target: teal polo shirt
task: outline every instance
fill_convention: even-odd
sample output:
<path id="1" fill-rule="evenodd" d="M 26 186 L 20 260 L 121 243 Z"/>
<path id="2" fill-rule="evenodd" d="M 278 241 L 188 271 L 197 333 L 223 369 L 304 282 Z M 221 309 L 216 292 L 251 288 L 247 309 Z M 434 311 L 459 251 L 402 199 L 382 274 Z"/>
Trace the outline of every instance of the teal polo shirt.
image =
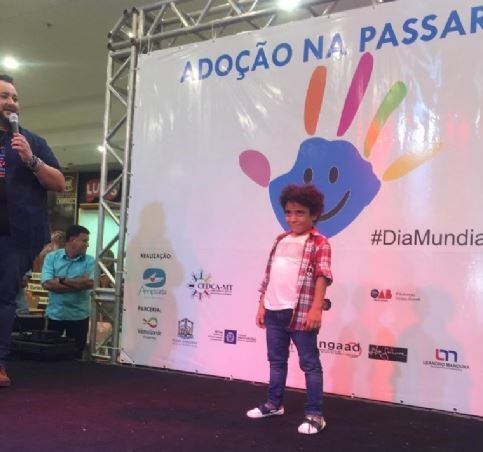
<path id="1" fill-rule="evenodd" d="M 90 279 L 94 279 L 94 269 L 95 261 L 93 257 L 89 255 L 81 255 L 74 259 L 69 258 L 64 249 L 59 249 L 46 255 L 42 268 L 41 279 L 42 284 L 57 277 L 75 278 L 87 273 Z M 48 299 L 49 299 L 46 311 L 46 316 L 51 319 L 56 320 L 81 320 L 89 317 L 90 311 L 90 290 L 85 290 L 81 291 L 64 293 L 56 293 L 49 291 Z"/>

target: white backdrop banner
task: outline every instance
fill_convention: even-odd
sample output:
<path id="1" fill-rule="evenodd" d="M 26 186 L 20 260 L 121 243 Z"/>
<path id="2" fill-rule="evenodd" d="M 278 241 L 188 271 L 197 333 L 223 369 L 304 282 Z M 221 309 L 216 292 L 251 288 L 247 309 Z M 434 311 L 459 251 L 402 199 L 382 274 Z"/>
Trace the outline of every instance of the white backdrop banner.
<path id="1" fill-rule="evenodd" d="M 325 212 L 317 228 L 331 240 L 334 281 L 327 294 L 334 306 L 324 314 L 319 339 L 326 392 L 483 415 L 483 208 L 482 204 L 483 4 L 476 0 L 404 0 L 210 41 L 151 53 L 140 58 L 136 103 L 121 361 L 261 382 L 268 378 L 264 332 L 254 325 L 259 286 L 273 240 L 286 226 L 278 198 L 282 187 L 290 183 L 312 182 L 325 194 Z M 304 388 L 304 377 L 292 352 L 288 385 Z"/>

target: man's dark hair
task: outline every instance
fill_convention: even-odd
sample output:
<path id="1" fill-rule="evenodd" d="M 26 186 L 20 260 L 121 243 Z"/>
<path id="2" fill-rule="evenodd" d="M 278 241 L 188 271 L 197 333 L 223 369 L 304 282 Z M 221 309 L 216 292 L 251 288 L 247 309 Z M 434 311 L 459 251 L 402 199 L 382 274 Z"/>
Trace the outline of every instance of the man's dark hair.
<path id="1" fill-rule="evenodd" d="M 72 225 L 74 226 L 69 227 L 66 232 L 66 242 L 69 242 L 70 238 L 79 236 L 80 234 L 84 233 L 89 235 L 90 233 L 88 229 L 80 225 Z"/>
<path id="2" fill-rule="evenodd" d="M 285 209 L 287 202 L 295 202 L 309 209 L 310 215 L 316 216 L 315 223 L 322 213 L 324 206 L 323 200 L 324 201 L 323 195 L 313 184 L 308 184 L 304 185 L 289 185 L 284 188 L 280 196 L 280 204 Z"/>
<path id="3" fill-rule="evenodd" d="M 8 75 L 4 74 L 0 74 L 0 80 L 11 84 L 13 85 L 14 83 L 14 79 Z"/>

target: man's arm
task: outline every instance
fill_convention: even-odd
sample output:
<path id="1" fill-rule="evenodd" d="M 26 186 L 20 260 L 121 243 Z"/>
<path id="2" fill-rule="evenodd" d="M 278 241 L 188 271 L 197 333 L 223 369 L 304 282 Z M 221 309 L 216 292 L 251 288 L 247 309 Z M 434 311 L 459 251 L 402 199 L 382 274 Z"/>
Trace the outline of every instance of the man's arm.
<path id="1" fill-rule="evenodd" d="M 65 187 L 65 179 L 63 174 L 59 170 L 44 163 L 40 167 L 34 174 L 39 182 L 45 189 L 60 192 L 64 191 Z"/>
<path id="2" fill-rule="evenodd" d="M 89 278 L 87 273 L 80 277 L 74 278 L 56 277 L 52 279 L 46 281 L 41 284 L 47 290 L 52 291 L 58 293 L 64 293 L 75 292 L 92 289 L 93 287 L 93 280 Z"/>
<path id="3" fill-rule="evenodd" d="M 72 292 L 73 290 L 64 285 L 60 283 L 59 277 L 55 274 L 55 267 L 54 263 L 55 259 L 55 252 L 51 252 L 46 255 L 42 266 L 41 279 L 41 283 L 43 288 L 49 291 L 56 293 L 65 293 Z"/>
<path id="4" fill-rule="evenodd" d="M 76 290 L 66 286 L 61 283 L 59 278 L 58 277 L 42 282 L 42 287 L 46 290 L 56 293 L 67 293 L 76 291 Z"/>
<path id="5" fill-rule="evenodd" d="M 70 289 L 69 291 L 77 291 L 88 290 L 93 288 L 93 281 L 86 272 L 82 276 L 75 278 L 62 278 L 61 280 L 63 285 Z"/>
<path id="6" fill-rule="evenodd" d="M 265 317 L 266 309 L 264 306 L 264 294 L 262 294 L 260 298 L 259 305 L 256 316 L 256 325 L 261 328 L 266 328 L 265 323 Z"/>
<path id="7" fill-rule="evenodd" d="M 65 179 L 62 173 L 57 169 L 40 160 L 39 159 L 33 169 L 33 173 L 39 182 L 45 189 L 54 191 L 61 192 L 65 189 Z M 12 148 L 17 151 L 24 164 L 28 165 L 33 162 L 31 158 L 35 158 L 29 143 L 25 137 L 21 133 L 16 133 L 13 137 L 11 143 Z"/>
<path id="8" fill-rule="evenodd" d="M 85 256 L 86 262 L 86 271 L 82 276 L 74 278 L 62 278 L 61 281 L 65 286 L 71 289 L 71 291 L 76 291 L 89 290 L 93 288 L 94 282 L 94 278 L 95 260 L 91 256 L 87 255 Z"/>
<path id="9" fill-rule="evenodd" d="M 59 278 L 55 275 L 54 262 L 54 253 L 51 252 L 46 255 L 42 266 L 41 273 L 41 284 L 44 289 L 57 293 L 64 293 L 69 292 L 66 287 L 62 286 L 59 281 Z"/>

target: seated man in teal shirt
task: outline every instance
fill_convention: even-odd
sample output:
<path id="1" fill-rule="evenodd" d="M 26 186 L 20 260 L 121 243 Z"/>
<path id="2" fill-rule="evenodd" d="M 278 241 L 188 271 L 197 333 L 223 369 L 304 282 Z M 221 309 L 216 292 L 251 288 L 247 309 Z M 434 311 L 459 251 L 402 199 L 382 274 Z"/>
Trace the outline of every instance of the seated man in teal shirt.
<path id="1" fill-rule="evenodd" d="M 90 304 L 90 291 L 93 287 L 94 269 L 95 261 L 93 257 L 85 254 L 89 243 L 89 230 L 79 225 L 75 225 L 66 230 L 66 240 L 65 249 L 60 249 L 47 254 L 42 267 L 41 282 L 43 287 L 49 291 L 49 299 L 46 314 L 48 321 L 48 329 L 67 333 L 65 336 L 75 338 L 77 349 L 77 357 L 81 359 L 86 343 L 89 324 Z"/>

